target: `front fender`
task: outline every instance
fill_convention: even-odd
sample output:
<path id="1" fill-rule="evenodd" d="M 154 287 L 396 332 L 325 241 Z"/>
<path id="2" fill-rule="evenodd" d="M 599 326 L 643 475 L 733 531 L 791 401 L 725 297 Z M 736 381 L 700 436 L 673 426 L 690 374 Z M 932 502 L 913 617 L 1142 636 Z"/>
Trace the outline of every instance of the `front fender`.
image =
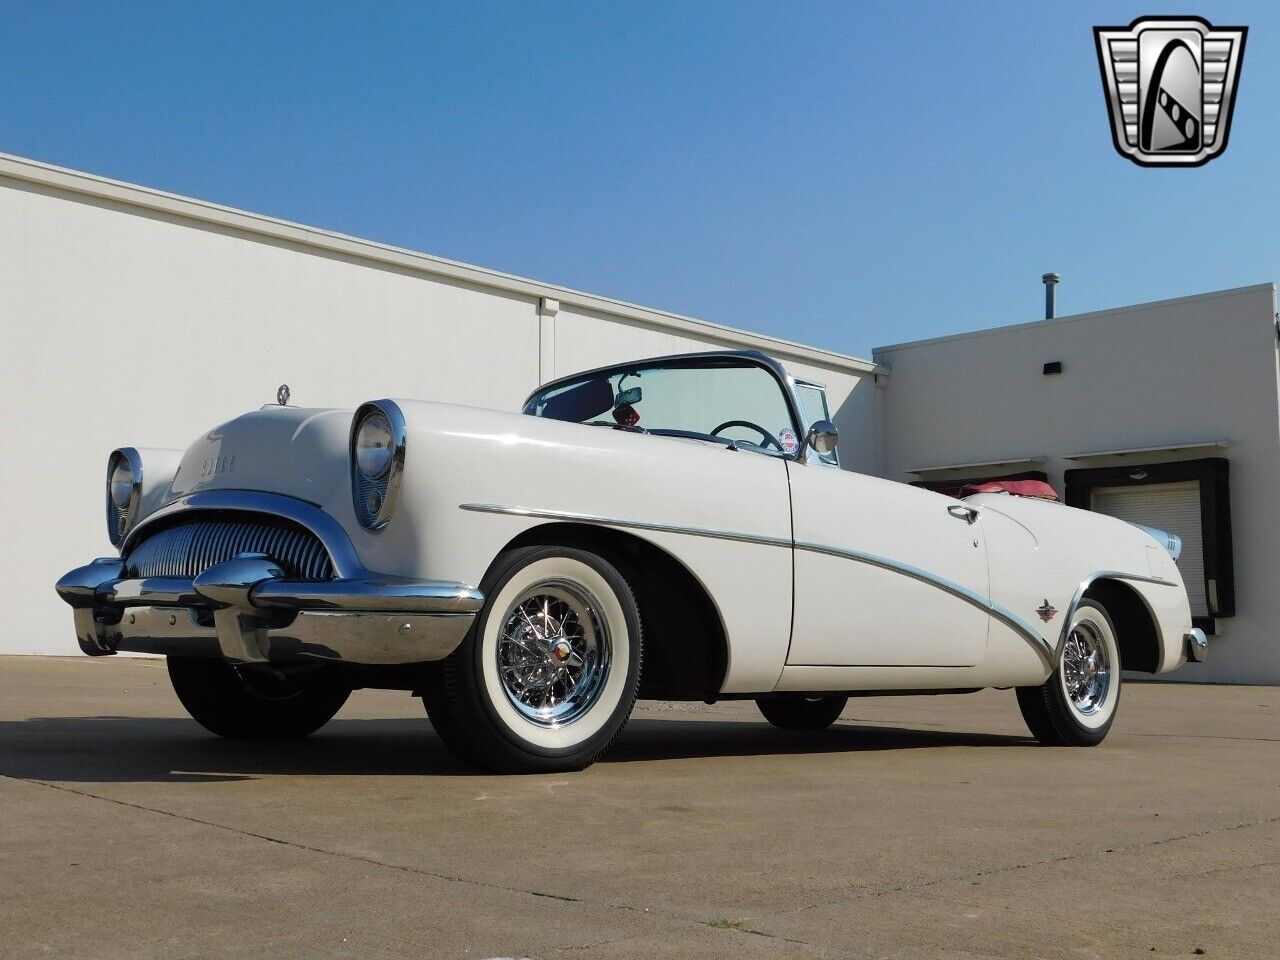
<path id="1" fill-rule="evenodd" d="M 790 634 L 792 561 L 790 504 L 785 463 L 779 459 L 692 440 L 658 437 L 468 407 L 398 400 L 406 425 L 405 468 L 395 515 L 383 531 L 362 537 L 356 545 L 369 568 L 398 575 L 479 582 L 503 548 L 525 531 L 563 515 L 566 522 L 604 522 L 649 541 L 680 561 L 703 585 L 721 613 L 730 647 L 730 663 L 724 689 L 771 689 L 781 671 Z M 476 511 L 475 505 L 501 508 Z"/>
<path id="2" fill-rule="evenodd" d="M 1050 502 L 995 494 L 980 494 L 965 501 L 979 508 L 989 548 L 992 599 L 1028 617 L 1039 626 L 1057 661 L 1074 611 L 1091 586 L 1101 580 L 1119 580 L 1134 590 L 1142 599 L 1157 628 L 1159 649 L 1157 673 L 1172 670 L 1185 661 L 1185 637 L 1192 629 L 1190 607 L 1183 581 L 1169 553 L 1144 531 L 1114 518 Z"/>

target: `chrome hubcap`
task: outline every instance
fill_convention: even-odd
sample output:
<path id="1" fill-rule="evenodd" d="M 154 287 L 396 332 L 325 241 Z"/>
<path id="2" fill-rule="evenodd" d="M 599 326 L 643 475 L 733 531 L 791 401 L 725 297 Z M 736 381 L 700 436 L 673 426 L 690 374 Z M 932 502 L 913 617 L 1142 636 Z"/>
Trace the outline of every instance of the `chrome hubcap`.
<path id="1" fill-rule="evenodd" d="M 1066 691 L 1075 709 L 1083 715 L 1093 715 L 1105 704 L 1110 686 L 1111 666 L 1106 645 L 1096 628 L 1085 621 L 1073 627 L 1063 652 L 1062 675 Z"/>
<path id="2" fill-rule="evenodd" d="M 586 713 L 597 701 L 609 672 L 611 647 L 609 633 L 596 598 L 577 584 L 561 580 L 546 580 L 532 586 L 519 595 L 504 614 L 496 650 L 498 671 L 507 699 L 526 718 L 540 725 L 553 727 L 571 723 Z"/>

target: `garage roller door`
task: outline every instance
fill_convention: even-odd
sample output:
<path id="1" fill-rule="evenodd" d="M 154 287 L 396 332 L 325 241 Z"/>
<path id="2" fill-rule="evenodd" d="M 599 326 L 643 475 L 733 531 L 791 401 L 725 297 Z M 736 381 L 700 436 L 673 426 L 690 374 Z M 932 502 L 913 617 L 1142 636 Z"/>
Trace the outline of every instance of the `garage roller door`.
<path id="1" fill-rule="evenodd" d="M 1205 594 L 1204 555 L 1201 515 L 1200 481 L 1182 482 L 1095 488 L 1092 494 L 1091 510 L 1130 522 L 1143 524 L 1178 534 L 1184 543 L 1177 565 L 1186 585 L 1193 617 L 1209 617 Z"/>

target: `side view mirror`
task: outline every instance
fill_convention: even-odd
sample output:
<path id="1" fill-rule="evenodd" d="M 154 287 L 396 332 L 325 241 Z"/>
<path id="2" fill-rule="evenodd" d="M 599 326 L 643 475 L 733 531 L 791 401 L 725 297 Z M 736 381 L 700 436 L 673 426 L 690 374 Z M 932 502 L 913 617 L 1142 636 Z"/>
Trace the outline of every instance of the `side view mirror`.
<path id="1" fill-rule="evenodd" d="M 829 420 L 823 419 L 815 422 L 810 428 L 806 437 L 807 446 L 823 456 L 829 454 L 836 450 L 838 442 L 838 430 L 834 423 Z"/>

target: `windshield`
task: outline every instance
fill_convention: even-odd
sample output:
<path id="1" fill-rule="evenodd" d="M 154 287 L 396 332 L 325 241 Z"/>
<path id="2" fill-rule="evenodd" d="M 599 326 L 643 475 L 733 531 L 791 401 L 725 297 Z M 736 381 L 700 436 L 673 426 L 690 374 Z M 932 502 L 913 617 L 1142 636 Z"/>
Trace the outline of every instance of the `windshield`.
<path id="1" fill-rule="evenodd" d="M 692 360 L 658 361 L 599 372 L 560 384 L 535 394 L 524 408 L 526 414 L 560 420 L 712 441 L 778 455 L 795 453 L 799 444 L 786 398 L 776 376 L 762 365 L 739 358 L 702 358 Z"/>

